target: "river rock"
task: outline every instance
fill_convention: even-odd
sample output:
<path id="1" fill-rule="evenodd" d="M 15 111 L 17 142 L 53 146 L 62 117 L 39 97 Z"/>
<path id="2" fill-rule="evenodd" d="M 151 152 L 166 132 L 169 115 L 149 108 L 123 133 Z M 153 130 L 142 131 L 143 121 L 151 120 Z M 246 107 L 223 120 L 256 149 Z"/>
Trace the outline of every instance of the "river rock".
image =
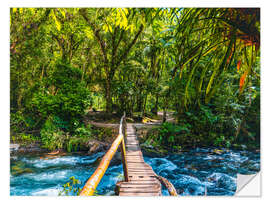
<path id="1" fill-rule="evenodd" d="M 112 159 L 110 163 L 110 166 L 113 166 L 122 164 L 121 152 L 120 154 L 120 152 L 116 152 Z"/>
<path id="2" fill-rule="evenodd" d="M 15 151 L 19 149 L 20 145 L 18 144 L 10 144 L 10 149 L 11 151 L 15 150 Z"/>
<path id="3" fill-rule="evenodd" d="M 114 156 L 112 158 L 110 162 L 110 166 L 114 166 L 122 164 L 121 154 L 118 152 L 116 152 Z M 103 157 L 102 155 L 101 157 L 99 157 L 93 162 L 93 166 L 97 167 L 100 163 Z"/>
<path id="4" fill-rule="evenodd" d="M 198 178 L 186 175 L 178 175 L 178 179 L 173 180 L 171 181 L 172 183 L 177 189 L 178 194 L 183 195 L 203 195 L 205 190 L 205 186 L 204 185 Z"/>
<path id="5" fill-rule="evenodd" d="M 48 150 L 43 148 L 41 148 L 41 144 L 36 142 L 37 143 L 33 143 L 26 145 L 22 145 L 15 143 L 10 144 L 10 152 L 11 154 L 16 153 L 37 153 L 48 152 Z"/>
<path id="6" fill-rule="evenodd" d="M 222 188 L 227 190 L 231 190 L 232 191 L 236 189 L 236 179 L 226 174 L 222 173 L 215 173 L 211 174 L 211 175 L 207 177 L 209 181 L 215 184 L 215 187 Z"/>
<path id="7" fill-rule="evenodd" d="M 157 157 L 161 158 L 166 156 L 167 155 L 167 151 L 163 150 L 165 151 L 149 148 L 143 147 L 141 148 L 144 155 L 144 156 L 153 157 Z"/>
<path id="8" fill-rule="evenodd" d="M 108 148 L 108 144 L 106 143 L 95 140 L 92 140 L 88 142 L 87 145 L 89 147 L 88 154 L 91 154 L 102 151 L 106 151 Z"/>

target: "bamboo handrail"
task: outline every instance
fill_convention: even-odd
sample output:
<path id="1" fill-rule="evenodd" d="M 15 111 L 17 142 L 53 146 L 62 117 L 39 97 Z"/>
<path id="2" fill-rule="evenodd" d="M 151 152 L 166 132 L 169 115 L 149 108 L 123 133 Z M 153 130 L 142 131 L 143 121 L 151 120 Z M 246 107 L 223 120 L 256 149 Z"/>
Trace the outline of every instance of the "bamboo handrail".
<path id="1" fill-rule="evenodd" d="M 171 197 L 172 196 L 178 196 L 176 189 L 175 189 L 173 184 L 168 180 L 165 178 L 161 176 L 156 175 L 156 177 L 160 182 L 160 183 L 166 187 Z"/>
<path id="2" fill-rule="evenodd" d="M 171 197 L 172 196 L 178 196 L 177 192 L 174 186 L 170 181 L 163 177 L 158 175 L 155 173 L 153 174 L 155 174 L 155 178 L 157 178 L 162 185 L 166 187 Z"/>
<path id="3" fill-rule="evenodd" d="M 120 124 L 119 130 L 119 134 L 112 144 L 110 148 L 103 157 L 98 167 L 86 183 L 83 188 L 79 195 L 82 196 L 91 196 L 93 195 L 95 190 L 106 171 L 109 165 L 112 158 L 116 152 L 121 142 L 121 147 L 122 161 L 125 179 L 125 181 L 128 181 L 128 174 L 126 161 L 125 150 L 124 135 L 123 131 L 125 131 L 125 125 L 123 129 L 123 122 L 125 122 L 125 112 L 121 119 Z"/>
<path id="4" fill-rule="evenodd" d="M 83 188 L 79 195 L 82 196 L 91 196 L 93 195 L 96 188 L 101 180 L 107 169 L 109 165 L 111 160 L 115 154 L 117 150 L 119 145 L 120 145 L 122 160 L 123 170 L 124 172 L 125 182 L 129 181 L 128 175 L 128 171 L 126 158 L 125 141 L 126 120 L 125 116 L 126 116 L 125 112 L 120 121 L 119 132 L 119 134 L 112 144 L 110 148 L 103 157 L 98 167 L 86 183 Z M 166 178 L 159 176 L 155 174 L 155 176 L 160 182 L 163 185 L 168 189 L 170 195 L 173 196 L 177 196 L 177 192 L 172 183 L 169 182 Z"/>

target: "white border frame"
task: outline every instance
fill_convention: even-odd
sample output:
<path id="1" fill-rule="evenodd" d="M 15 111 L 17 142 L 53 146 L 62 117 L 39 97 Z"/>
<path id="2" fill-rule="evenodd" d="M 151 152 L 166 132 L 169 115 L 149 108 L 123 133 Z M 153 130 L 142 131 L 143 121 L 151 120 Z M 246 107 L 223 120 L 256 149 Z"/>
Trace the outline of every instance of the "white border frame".
<path id="1" fill-rule="evenodd" d="M 255 201 L 264 202 L 269 194 L 269 162 L 265 162 L 270 154 L 269 151 L 270 147 L 268 146 L 270 135 L 270 126 L 267 117 L 270 111 L 270 100 L 268 96 L 270 84 L 269 74 L 270 68 L 267 59 L 269 56 L 269 39 L 270 35 L 269 30 L 269 15 L 270 11 L 266 0 L 265 1 L 251 0 L 200 0 L 113 0 L 44 0 L 10 0 L 6 1 L 2 0 L 1 3 L 1 41 L 1 64 L 0 68 L 1 72 L 0 76 L 1 98 L 1 138 L 3 141 L 1 147 L 1 161 L 2 165 L 1 170 L 1 199 L 6 202 L 15 201 L 28 203 L 40 201 L 45 202 L 49 200 L 68 203 L 77 201 L 90 203 L 89 201 L 101 202 L 106 201 L 116 201 L 126 203 L 126 201 L 150 201 L 161 202 L 165 201 L 195 202 L 225 202 L 233 200 L 239 202 L 251 202 Z M 9 7 L 260 7 L 261 9 L 261 85 L 261 146 L 262 194 L 262 198 L 232 197 L 182 197 L 174 198 L 170 197 L 148 198 L 143 198 L 135 197 L 131 198 L 109 197 L 95 197 L 91 198 L 71 197 L 56 197 L 57 199 L 50 197 L 9 197 L 9 138 L 9 89 L 10 85 L 9 76 Z"/>

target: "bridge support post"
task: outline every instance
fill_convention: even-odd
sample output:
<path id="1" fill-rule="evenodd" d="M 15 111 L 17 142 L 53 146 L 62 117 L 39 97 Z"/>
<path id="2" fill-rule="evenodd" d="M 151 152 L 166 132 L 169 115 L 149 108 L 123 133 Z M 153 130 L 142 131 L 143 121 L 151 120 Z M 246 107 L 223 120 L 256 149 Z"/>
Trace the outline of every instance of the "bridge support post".
<path id="1" fill-rule="evenodd" d="M 123 165 L 124 176 L 125 182 L 128 182 L 129 180 L 128 173 L 127 162 L 126 157 L 125 142 L 126 123 L 125 112 L 124 115 L 122 118 L 123 119 L 122 122 L 122 130 L 121 128 L 123 136 L 123 137 L 120 148 L 121 150 L 122 165 Z"/>
<path id="2" fill-rule="evenodd" d="M 125 143 L 123 138 L 121 145 L 120 149 L 121 148 L 122 163 L 123 167 L 124 175 L 125 182 L 128 182 L 129 181 L 128 174 L 127 163 L 126 158 Z"/>

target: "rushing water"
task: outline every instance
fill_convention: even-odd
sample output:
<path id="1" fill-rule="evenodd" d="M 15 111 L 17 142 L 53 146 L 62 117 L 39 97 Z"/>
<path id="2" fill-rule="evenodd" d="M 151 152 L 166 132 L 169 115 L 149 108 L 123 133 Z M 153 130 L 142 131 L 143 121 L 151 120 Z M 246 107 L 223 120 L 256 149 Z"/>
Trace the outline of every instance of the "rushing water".
<path id="1" fill-rule="evenodd" d="M 236 188 L 236 177 L 237 173 L 246 174 L 254 174 L 260 170 L 260 154 L 247 151 L 225 150 L 216 151 L 212 149 L 206 149 L 198 148 L 188 152 L 184 152 L 180 154 L 172 154 L 162 158 L 157 158 L 144 156 L 145 161 L 152 166 L 155 172 L 171 181 L 177 190 L 179 195 L 234 195 Z M 10 194 L 18 196 L 26 195 L 41 196 L 43 195 L 56 196 L 63 190 L 63 185 L 69 181 L 69 177 L 73 176 L 82 182 L 78 187 L 82 187 L 85 182 L 94 171 L 97 166 L 98 160 L 102 157 L 104 153 L 98 153 L 90 156 L 86 155 L 70 154 L 63 156 L 47 157 L 43 155 L 11 155 Z M 109 167 L 97 189 L 99 195 L 114 195 L 114 189 L 116 182 L 123 179 L 121 162 L 118 160 L 114 160 Z M 163 195 L 168 195 L 167 191 L 163 189 Z"/>

